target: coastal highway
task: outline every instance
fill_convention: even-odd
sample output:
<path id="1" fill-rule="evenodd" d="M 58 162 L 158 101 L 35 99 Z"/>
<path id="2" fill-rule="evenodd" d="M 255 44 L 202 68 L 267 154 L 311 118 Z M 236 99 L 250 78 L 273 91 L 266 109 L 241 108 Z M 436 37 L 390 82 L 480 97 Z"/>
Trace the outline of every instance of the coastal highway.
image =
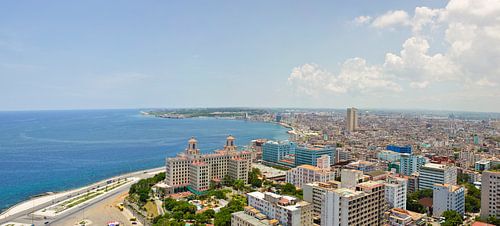
<path id="1" fill-rule="evenodd" d="M 142 179 L 154 176 L 154 173 L 164 172 L 165 167 L 157 168 L 139 171 L 122 175 L 104 180 L 86 187 L 73 190 L 63 197 L 56 198 L 51 201 L 38 205 L 33 208 L 28 208 L 1 219 L 0 220 L 0 225 L 8 222 L 31 223 L 32 219 L 31 213 L 35 210 L 36 211 L 41 210 L 57 202 L 63 201 L 67 199 L 85 192 L 94 188 L 105 186 L 109 180 L 113 180 L 134 177 Z M 77 214 L 82 218 L 84 214 L 84 211 L 97 205 L 101 202 L 105 201 L 124 193 L 124 192 L 128 191 L 132 183 L 128 183 L 110 192 L 108 192 L 103 195 L 89 201 L 82 205 L 74 207 L 54 217 L 48 217 L 46 220 L 40 217 L 36 217 L 32 220 L 35 225 L 56 225 L 68 218 L 73 217 Z M 30 202 L 29 200 L 25 202 Z"/>

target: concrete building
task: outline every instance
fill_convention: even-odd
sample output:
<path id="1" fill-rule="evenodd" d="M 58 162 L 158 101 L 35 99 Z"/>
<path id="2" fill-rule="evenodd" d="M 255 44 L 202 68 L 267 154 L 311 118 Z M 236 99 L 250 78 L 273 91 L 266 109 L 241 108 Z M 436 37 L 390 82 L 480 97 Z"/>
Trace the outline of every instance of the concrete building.
<path id="1" fill-rule="evenodd" d="M 350 169 L 342 169 L 341 172 L 341 187 L 344 188 L 353 188 L 359 183 L 363 182 L 363 172 L 358 170 Z"/>
<path id="2" fill-rule="evenodd" d="M 290 183 L 294 185 L 300 189 L 304 184 L 308 183 L 317 182 L 324 182 L 336 179 L 335 178 L 335 172 L 331 171 L 328 169 L 324 169 L 317 167 L 309 165 L 302 165 L 295 168 L 288 170 L 286 176 L 286 182 Z"/>
<path id="3" fill-rule="evenodd" d="M 324 196 L 328 190 L 334 190 L 342 187 L 340 181 L 328 181 L 326 182 L 317 182 L 305 184 L 302 188 L 303 190 L 303 195 L 304 201 L 308 202 L 313 204 L 313 218 L 315 222 L 320 222 L 321 212 L 321 208 Z"/>
<path id="4" fill-rule="evenodd" d="M 385 149 L 399 153 L 403 153 L 410 154 L 412 153 L 412 147 L 410 145 L 402 146 L 393 145 L 389 145 L 385 147 L 387 148 Z"/>
<path id="5" fill-rule="evenodd" d="M 230 176 L 234 179 L 239 179 L 248 182 L 248 173 L 251 168 L 251 163 L 252 153 L 248 151 L 237 151 L 234 141 L 234 137 L 228 136 L 224 149 L 215 151 L 210 154 L 201 154 L 196 139 L 192 138 L 188 141 L 188 147 L 184 152 L 180 153 L 175 157 L 166 158 L 166 174 L 165 183 L 172 188 L 174 192 L 188 190 L 196 194 L 200 194 L 209 189 L 210 182 L 220 182 L 226 176 Z"/>
<path id="6" fill-rule="evenodd" d="M 490 169 L 491 165 L 491 162 L 488 160 L 485 159 L 475 162 L 474 166 L 475 170 L 480 171 L 482 171 Z"/>
<path id="7" fill-rule="evenodd" d="M 457 168 L 453 166 L 443 165 L 441 164 L 427 163 L 420 169 L 419 184 L 419 190 L 428 189 L 433 189 L 433 184 L 446 184 L 457 185 Z"/>
<path id="8" fill-rule="evenodd" d="M 350 132 L 354 131 L 358 129 L 358 122 L 357 109 L 355 108 L 347 108 L 346 123 L 346 130 Z"/>
<path id="9" fill-rule="evenodd" d="M 408 180 L 404 178 L 400 177 L 393 176 L 389 176 L 386 178 L 385 189 L 385 198 L 389 204 L 389 208 L 393 208 L 406 209 L 407 191 L 407 186 Z"/>
<path id="10" fill-rule="evenodd" d="M 357 185 L 355 190 L 346 188 L 342 188 L 333 190 L 328 190 L 324 196 L 321 209 L 321 226 L 327 226 L 338 225 L 342 226 L 355 225 L 381 225 L 382 223 L 384 213 L 387 209 L 387 205 L 384 196 L 384 186 L 383 182 L 369 181 Z"/>
<path id="11" fill-rule="evenodd" d="M 312 215 L 313 207 L 310 203 L 303 201 L 299 201 L 294 197 L 288 196 L 284 196 L 269 192 L 262 193 L 260 192 L 252 192 L 247 194 L 248 205 L 258 210 L 265 215 L 270 219 L 276 219 L 281 225 L 286 226 L 312 226 L 313 224 Z"/>
<path id="12" fill-rule="evenodd" d="M 295 150 L 295 145 L 293 142 L 287 141 L 266 141 L 262 146 L 262 158 L 263 162 L 267 163 L 276 164 L 280 164 L 283 159 L 291 154 L 294 154 Z"/>
<path id="13" fill-rule="evenodd" d="M 415 172 L 419 172 L 420 168 L 426 163 L 426 159 L 422 156 L 413 155 L 409 154 L 401 154 L 400 159 L 400 173 L 408 176 Z"/>
<path id="14" fill-rule="evenodd" d="M 330 169 L 332 161 L 331 160 L 331 156 L 329 155 L 322 155 L 321 157 L 317 158 L 317 162 L 316 166 L 319 168 L 324 169 Z"/>
<path id="15" fill-rule="evenodd" d="M 415 172 L 413 174 L 407 177 L 408 181 L 408 192 L 412 193 L 413 192 L 418 191 L 418 187 L 420 174 L 421 173 Z"/>
<path id="16" fill-rule="evenodd" d="M 463 216 L 465 213 L 465 191 L 464 187 L 460 186 L 453 185 L 447 184 L 433 184 L 433 217 L 441 217 L 442 213 L 448 210 L 453 210 L 457 212 Z"/>
<path id="17" fill-rule="evenodd" d="M 232 213 L 231 218 L 231 225 L 234 226 L 276 226 L 280 223 L 275 219 L 267 219 L 267 216 L 263 214 L 258 210 L 253 207 L 249 206 L 245 206 L 243 211 Z"/>
<path id="18" fill-rule="evenodd" d="M 395 162 L 400 160 L 401 154 L 393 151 L 387 150 L 383 150 L 378 153 L 377 154 L 377 158 L 383 161 L 391 162 Z"/>
<path id="19" fill-rule="evenodd" d="M 329 146 L 319 145 L 315 145 L 313 146 L 299 146 L 295 148 L 295 166 L 306 165 L 311 165 L 316 166 L 318 160 L 317 159 L 324 155 L 326 155 L 330 156 L 331 161 L 333 158 L 333 162 L 335 162 L 334 157 L 335 159 L 334 152 L 335 152 L 333 147 Z M 332 161 L 331 162 L 332 165 Z"/>
<path id="20" fill-rule="evenodd" d="M 496 218 L 500 218 L 500 170 L 496 170 L 494 171 L 484 171 L 482 175 L 481 182 L 481 218 L 485 219 L 491 216 L 495 216 Z"/>
<path id="21" fill-rule="evenodd" d="M 384 213 L 384 225 L 393 226 L 417 226 L 424 225 L 426 224 L 425 217 L 427 215 L 414 212 L 403 209 L 397 208 L 392 208 Z"/>

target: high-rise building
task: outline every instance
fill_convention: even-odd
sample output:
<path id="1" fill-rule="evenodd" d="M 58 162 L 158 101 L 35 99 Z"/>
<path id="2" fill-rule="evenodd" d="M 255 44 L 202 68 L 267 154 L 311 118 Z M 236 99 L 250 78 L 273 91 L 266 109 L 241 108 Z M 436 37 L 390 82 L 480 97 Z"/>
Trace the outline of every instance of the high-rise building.
<path id="1" fill-rule="evenodd" d="M 289 141 L 266 141 L 262 146 L 262 160 L 265 162 L 273 164 L 279 164 L 282 159 L 283 159 L 287 156 L 294 153 L 295 151 L 295 144 Z"/>
<path id="2" fill-rule="evenodd" d="M 449 210 L 453 210 L 457 212 L 463 216 L 465 213 L 465 191 L 464 187 L 460 186 L 453 185 L 447 184 L 433 184 L 433 217 L 440 217 L 445 211 Z"/>
<path id="3" fill-rule="evenodd" d="M 317 162 L 317 159 L 324 155 L 326 155 L 330 156 L 330 159 L 334 159 L 334 155 L 335 151 L 333 147 L 329 146 L 318 145 L 312 146 L 307 146 L 303 145 L 305 146 L 299 146 L 295 148 L 295 166 L 306 165 L 311 165 L 316 166 Z"/>
<path id="4" fill-rule="evenodd" d="M 324 182 L 336 179 L 335 178 L 335 172 L 329 170 L 329 168 L 325 169 L 320 168 L 315 166 L 307 165 L 302 165 L 295 168 L 288 170 L 286 174 L 286 182 L 290 183 L 300 188 L 306 183 L 319 182 Z"/>
<path id="5" fill-rule="evenodd" d="M 321 212 L 321 226 L 328 226 L 337 225 L 341 226 L 356 225 L 381 225 L 383 220 L 383 214 L 387 209 L 387 205 L 384 196 L 384 186 L 383 182 L 369 181 L 357 185 L 355 190 L 346 188 L 327 190 L 322 201 Z"/>
<path id="6" fill-rule="evenodd" d="M 316 224 L 320 222 L 321 212 L 321 208 L 324 196 L 328 190 L 332 190 L 336 189 L 341 188 L 341 183 L 338 181 L 328 181 L 326 182 L 317 182 L 305 184 L 302 188 L 304 201 L 306 201 L 313 204 L 313 218 Z"/>
<path id="7" fill-rule="evenodd" d="M 420 171 L 419 182 L 419 190 L 428 189 L 433 189 L 433 184 L 444 184 L 457 185 L 457 168 L 453 166 L 444 165 L 440 164 L 428 163 L 421 167 Z"/>
<path id="8" fill-rule="evenodd" d="M 426 163 L 426 159 L 422 156 L 413 155 L 409 154 L 401 154 L 400 161 L 400 173 L 408 176 L 415 172 L 419 172 L 421 167 Z"/>
<path id="9" fill-rule="evenodd" d="M 483 171 L 481 179 L 481 218 L 485 219 L 489 217 L 489 216 L 493 216 L 500 219 L 500 170 L 496 170 L 494 171 Z"/>
<path id="10" fill-rule="evenodd" d="M 354 131 L 358 129 L 358 122 L 357 109 L 352 107 L 353 108 L 347 108 L 346 123 L 346 130 L 350 132 Z"/>
<path id="11" fill-rule="evenodd" d="M 385 199 L 386 199 L 388 203 L 390 208 L 395 208 L 406 209 L 407 191 L 407 186 L 408 180 L 404 178 L 400 177 L 393 176 L 389 176 L 386 178 L 385 189 Z"/>
<path id="12" fill-rule="evenodd" d="M 188 142 L 188 147 L 184 152 L 180 153 L 175 157 L 170 157 L 166 159 L 166 174 L 165 183 L 175 192 L 187 189 L 194 193 L 199 194 L 203 193 L 209 189 L 209 185 L 212 181 L 216 182 L 221 181 L 226 176 L 230 176 L 234 179 L 240 179 L 247 183 L 248 177 L 248 173 L 251 168 L 251 163 L 252 153 L 248 151 L 238 151 L 234 142 L 234 137 L 228 136 L 224 149 L 215 151 L 210 154 L 200 154 L 200 151 L 197 147 L 197 139 L 191 138 Z"/>
<path id="13" fill-rule="evenodd" d="M 298 201 L 297 198 L 289 196 L 284 196 L 269 192 L 262 193 L 260 192 L 251 192 L 247 194 L 248 205 L 258 210 L 265 215 L 270 219 L 276 219 L 281 225 L 286 226 L 309 226 L 313 225 L 312 216 L 313 207 L 310 203 L 303 201 Z"/>

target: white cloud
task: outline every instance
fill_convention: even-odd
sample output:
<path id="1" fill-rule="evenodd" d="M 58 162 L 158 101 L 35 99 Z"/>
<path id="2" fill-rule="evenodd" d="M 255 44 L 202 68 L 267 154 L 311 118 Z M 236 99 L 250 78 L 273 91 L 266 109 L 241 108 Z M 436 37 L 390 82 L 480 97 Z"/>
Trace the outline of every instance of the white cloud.
<path id="1" fill-rule="evenodd" d="M 359 25 L 366 24 L 370 23 L 372 19 L 370 16 L 359 16 L 357 17 L 353 20 L 355 24 Z"/>
<path id="2" fill-rule="evenodd" d="M 412 35 L 403 43 L 400 52 L 389 52 L 385 54 L 385 58 L 381 64 L 369 64 L 361 57 L 349 59 L 342 63 L 338 75 L 321 69 L 317 64 L 308 64 L 295 68 L 288 81 L 304 93 L 317 93 L 325 91 L 334 94 L 361 94 L 381 92 L 401 92 L 405 86 L 411 89 L 427 89 L 435 83 L 457 87 L 462 87 L 464 95 L 474 95 L 479 91 L 493 93 L 498 93 L 496 89 L 500 81 L 500 0 L 486 0 L 482 1 L 468 0 L 451 0 L 445 8 L 434 9 L 426 7 L 416 7 L 412 17 L 402 10 L 390 11 L 373 19 L 369 16 L 360 16 L 353 20 L 359 24 L 369 24 L 373 27 L 380 28 L 393 28 L 403 26 L 412 29 Z M 434 42 L 444 46 L 433 48 Z M 436 53 L 435 49 L 441 50 Z"/>
<path id="3" fill-rule="evenodd" d="M 378 28 L 384 28 L 396 26 L 400 25 L 401 26 L 406 26 L 410 24 L 409 16 L 407 12 L 403 10 L 398 10 L 394 11 L 389 11 L 382 15 L 375 18 L 372 23 L 372 26 Z"/>

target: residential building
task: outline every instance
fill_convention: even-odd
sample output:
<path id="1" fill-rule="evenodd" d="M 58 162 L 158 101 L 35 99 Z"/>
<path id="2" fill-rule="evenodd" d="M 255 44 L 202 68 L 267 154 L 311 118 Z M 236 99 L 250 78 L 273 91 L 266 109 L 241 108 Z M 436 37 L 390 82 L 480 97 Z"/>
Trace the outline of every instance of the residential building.
<path id="1" fill-rule="evenodd" d="M 463 216 L 465 213 L 465 191 L 464 187 L 455 185 L 447 184 L 433 184 L 433 217 L 441 217 L 443 213 L 448 210 L 453 210 L 457 212 Z"/>
<path id="2" fill-rule="evenodd" d="M 355 189 L 342 188 L 331 190 L 327 190 L 322 201 L 321 212 L 321 226 L 328 226 L 337 225 L 341 226 L 356 225 L 381 225 L 383 220 L 383 215 L 387 208 L 386 202 L 384 198 L 384 183 L 379 181 L 369 181 L 357 185 Z"/>
<path id="3" fill-rule="evenodd" d="M 406 209 L 407 191 L 407 186 L 408 180 L 404 178 L 390 175 L 386 178 L 385 189 L 385 198 L 389 204 L 389 208 L 395 208 Z"/>
<path id="4" fill-rule="evenodd" d="M 351 107 L 353 108 L 347 108 L 346 123 L 346 130 L 350 132 L 354 131 L 358 129 L 358 118 L 357 111 L 358 109 Z"/>
<path id="5" fill-rule="evenodd" d="M 324 155 L 328 155 L 332 159 L 334 159 L 334 148 L 330 146 L 318 145 L 310 146 L 306 145 L 304 146 L 299 146 L 295 148 L 295 166 L 306 165 L 314 165 L 314 167 L 317 163 L 317 159 Z"/>
<path id="6" fill-rule="evenodd" d="M 328 190 L 332 190 L 336 189 L 341 188 L 341 183 L 338 181 L 329 181 L 325 182 L 317 182 L 305 184 L 302 188 L 303 192 L 303 197 L 304 201 L 308 202 L 313 204 L 313 218 L 315 222 L 320 222 L 321 212 L 321 207 L 323 200 L 324 196 Z"/>
<path id="7" fill-rule="evenodd" d="M 495 216 L 496 218 L 500 218 L 500 170 L 493 171 L 483 171 L 481 179 L 481 218 L 485 219 L 491 216 Z"/>
<path id="8" fill-rule="evenodd" d="M 350 169 L 342 169 L 341 172 L 341 187 L 344 188 L 353 188 L 359 183 L 363 182 L 363 172 L 358 170 Z"/>
<path id="9" fill-rule="evenodd" d="M 426 224 L 425 217 L 427 215 L 399 208 L 392 208 L 384 213 L 384 225 L 393 226 L 421 226 Z"/>
<path id="10" fill-rule="evenodd" d="M 407 175 L 408 183 L 408 192 L 410 193 L 418 191 L 418 187 L 420 174 L 421 173 L 415 172 L 408 176 Z"/>
<path id="11" fill-rule="evenodd" d="M 281 225 L 286 226 L 309 226 L 313 225 L 312 216 L 313 207 L 310 203 L 303 201 L 298 201 L 297 198 L 289 196 L 284 196 L 269 192 L 262 193 L 260 192 L 252 192 L 247 194 L 248 205 L 258 210 L 265 215 L 270 219 L 274 219 L 278 220 Z"/>
<path id="12" fill-rule="evenodd" d="M 419 172 L 420 168 L 426 163 L 426 159 L 422 156 L 413 155 L 409 154 L 402 154 L 400 158 L 400 173 L 408 176 L 415 172 Z"/>
<path id="13" fill-rule="evenodd" d="M 286 174 L 286 182 L 290 183 L 294 185 L 300 189 L 304 184 L 308 183 L 317 182 L 324 182 L 336 179 L 335 178 L 335 173 L 329 169 L 320 168 L 315 166 L 307 165 L 302 165 L 295 168 L 288 170 Z"/>
<path id="14" fill-rule="evenodd" d="M 275 219 L 267 219 L 267 216 L 263 214 L 258 210 L 253 207 L 249 206 L 245 206 L 247 207 L 244 207 L 244 211 L 236 212 L 231 214 L 231 225 L 234 226 L 276 226 L 280 223 Z"/>
<path id="15" fill-rule="evenodd" d="M 184 152 L 180 153 L 175 157 L 170 157 L 166 159 L 166 174 L 165 183 L 172 188 L 175 192 L 188 190 L 199 195 L 209 189 L 210 182 L 220 182 L 226 176 L 230 176 L 234 179 L 239 179 L 244 180 L 247 184 L 248 174 L 251 168 L 251 163 L 252 153 L 248 151 L 238 151 L 235 145 L 233 136 L 228 136 L 226 140 L 226 144 L 222 150 L 218 150 L 213 153 L 207 154 L 201 154 L 198 145 L 196 138 L 191 138 L 188 142 L 188 147 Z"/>
<path id="16" fill-rule="evenodd" d="M 374 162 L 360 160 L 353 162 L 349 163 L 346 167 L 354 169 L 359 170 L 366 173 L 367 172 L 375 171 L 377 169 L 376 167 L 376 163 Z"/>
<path id="17" fill-rule="evenodd" d="M 331 156 L 329 155 L 322 155 L 321 157 L 317 158 L 317 162 L 316 166 L 322 169 L 330 169 L 331 165 Z"/>
<path id="18" fill-rule="evenodd" d="M 419 190 L 428 189 L 433 189 L 433 184 L 446 184 L 457 185 L 457 168 L 453 166 L 430 163 L 426 163 L 420 170 L 419 183 Z"/>
<path id="19" fill-rule="evenodd" d="M 475 170 L 480 171 L 482 171 L 490 169 L 491 165 L 491 162 L 488 160 L 485 159 L 475 162 L 474 166 Z"/>
<path id="20" fill-rule="evenodd" d="M 388 150 L 383 150 L 378 153 L 377 154 L 377 158 L 383 161 L 391 162 L 395 162 L 400 160 L 401 153 L 396 152 Z"/>

